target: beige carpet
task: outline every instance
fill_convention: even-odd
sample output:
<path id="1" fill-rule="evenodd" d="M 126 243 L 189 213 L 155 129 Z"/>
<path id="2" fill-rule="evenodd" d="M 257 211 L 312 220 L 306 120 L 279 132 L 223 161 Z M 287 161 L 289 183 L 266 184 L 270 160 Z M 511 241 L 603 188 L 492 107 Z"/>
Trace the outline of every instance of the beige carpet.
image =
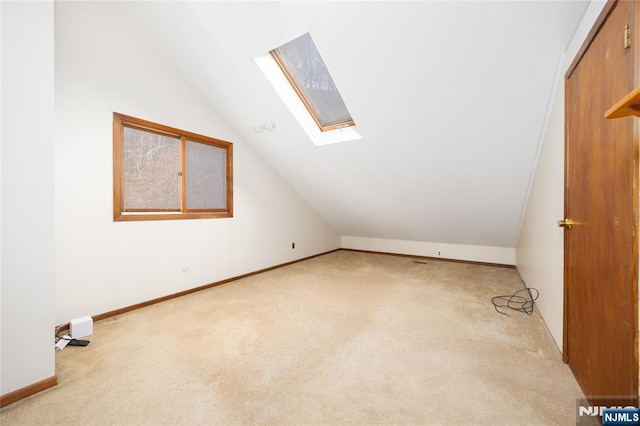
<path id="1" fill-rule="evenodd" d="M 85 348 L 68 347 L 57 354 L 58 386 L 1 409 L 0 420 L 3 426 L 52 424 L 95 425 L 330 424 L 512 424 L 575 425 L 576 399 L 583 396 L 537 311 L 531 316 L 515 312 L 508 317 L 495 312 L 490 297 L 512 293 L 523 287 L 515 269 L 430 260 L 419 260 L 395 256 L 339 251 L 95 323 L 93 342 Z"/>

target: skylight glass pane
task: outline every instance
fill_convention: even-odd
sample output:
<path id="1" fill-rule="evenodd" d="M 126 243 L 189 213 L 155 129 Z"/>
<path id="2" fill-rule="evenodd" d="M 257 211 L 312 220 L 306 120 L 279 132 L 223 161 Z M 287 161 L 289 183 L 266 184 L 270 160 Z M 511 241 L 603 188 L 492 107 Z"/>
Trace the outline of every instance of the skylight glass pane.
<path id="1" fill-rule="evenodd" d="M 329 130 L 325 127 L 340 125 L 354 125 L 352 118 L 326 66 L 309 33 L 307 33 L 277 48 L 274 56 L 278 62 L 283 61 L 285 66 L 280 63 L 283 70 L 288 76 L 296 90 L 322 130 Z"/>

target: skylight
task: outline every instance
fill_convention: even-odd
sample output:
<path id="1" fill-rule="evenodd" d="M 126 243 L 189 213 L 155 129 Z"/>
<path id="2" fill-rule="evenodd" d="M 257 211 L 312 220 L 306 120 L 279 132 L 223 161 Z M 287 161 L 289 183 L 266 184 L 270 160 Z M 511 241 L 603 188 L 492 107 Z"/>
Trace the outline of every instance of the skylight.
<path id="1" fill-rule="evenodd" d="M 269 52 L 283 72 L 311 115 L 321 131 L 325 131 L 354 126 L 355 124 L 328 70 L 310 34 L 307 33 Z"/>
<path id="2" fill-rule="evenodd" d="M 318 146 L 362 139 L 351 116 L 310 35 L 307 33 L 254 59 L 256 63 L 294 117 L 313 143 Z M 296 74 L 291 70 L 297 70 Z"/>

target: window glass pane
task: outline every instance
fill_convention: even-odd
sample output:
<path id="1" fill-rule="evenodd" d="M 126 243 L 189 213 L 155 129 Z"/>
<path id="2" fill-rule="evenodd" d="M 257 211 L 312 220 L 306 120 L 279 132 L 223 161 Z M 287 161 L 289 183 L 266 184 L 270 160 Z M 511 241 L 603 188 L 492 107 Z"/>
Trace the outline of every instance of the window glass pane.
<path id="1" fill-rule="evenodd" d="M 181 169 L 180 139 L 175 138 L 131 128 L 124 127 L 124 210 L 180 210 L 181 200 L 180 201 L 181 179 L 179 173 Z"/>
<path id="2" fill-rule="evenodd" d="M 187 209 L 221 209 L 226 207 L 226 192 L 225 188 L 226 182 L 226 150 L 222 148 L 206 144 L 191 141 L 187 141 L 186 148 L 186 184 L 187 190 L 186 199 Z"/>
<path id="3" fill-rule="evenodd" d="M 309 33 L 307 33 L 281 46 L 277 49 L 285 60 L 289 69 L 299 84 L 301 89 L 305 92 L 314 109 L 321 126 L 325 127 L 333 123 L 352 120 L 350 114 L 326 66 Z"/>

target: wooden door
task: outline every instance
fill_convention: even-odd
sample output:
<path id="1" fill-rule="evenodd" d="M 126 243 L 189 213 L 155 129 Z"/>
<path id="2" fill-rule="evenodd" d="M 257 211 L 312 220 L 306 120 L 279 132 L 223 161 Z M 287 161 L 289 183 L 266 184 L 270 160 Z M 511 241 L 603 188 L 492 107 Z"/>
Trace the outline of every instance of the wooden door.
<path id="1" fill-rule="evenodd" d="M 625 48 L 623 36 L 625 24 L 632 24 L 634 4 L 627 0 L 607 5 L 588 41 L 566 76 L 565 193 L 565 215 L 577 223 L 570 229 L 565 228 L 565 271 L 564 356 L 584 392 L 594 405 L 638 404 L 638 304 L 637 275 L 638 261 L 636 228 L 638 223 L 637 208 L 637 123 L 633 117 L 606 121 L 603 113 L 634 88 L 633 48 Z"/>

